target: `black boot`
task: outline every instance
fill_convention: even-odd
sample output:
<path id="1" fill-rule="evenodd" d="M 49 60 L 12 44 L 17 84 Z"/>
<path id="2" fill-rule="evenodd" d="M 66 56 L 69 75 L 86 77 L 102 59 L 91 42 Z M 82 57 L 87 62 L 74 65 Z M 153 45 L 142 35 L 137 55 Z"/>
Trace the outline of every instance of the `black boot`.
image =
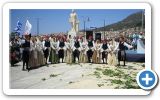
<path id="1" fill-rule="evenodd" d="M 62 64 L 63 62 L 63 57 L 62 59 Z"/>
<path id="2" fill-rule="evenodd" d="M 22 70 L 23 72 L 25 70 L 24 66 L 25 68 L 25 62 L 23 60 L 23 66 Z"/>
<path id="3" fill-rule="evenodd" d="M 125 59 L 124 62 L 124 66 L 126 66 L 125 63 Z"/>

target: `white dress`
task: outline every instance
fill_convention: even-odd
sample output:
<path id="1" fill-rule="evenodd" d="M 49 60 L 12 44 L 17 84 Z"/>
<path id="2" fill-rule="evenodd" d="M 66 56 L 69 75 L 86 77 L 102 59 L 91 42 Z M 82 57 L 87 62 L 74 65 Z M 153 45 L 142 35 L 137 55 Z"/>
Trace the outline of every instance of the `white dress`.
<path id="1" fill-rule="evenodd" d="M 66 57 L 65 61 L 66 63 L 71 64 L 72 62 L 72 43 L 68 42 L 66 42 L 66 55 L 65 59 Z"/>
<path id="2" fill-rule="evenodd" d="M 43 49 L 43 43 L 42 42 L 38 40 L 37 43 L 37 52 L 38 62 L 39 66 L 45 65 L 45 61 Z"/>
<path id="3" fill-rule="evenodd" d="M 86 55 L 87 49 L 87 43 L 86 42 L 82 42 L 81 45 L 80 60 L 80 63 L 86 63 L 88 61 L 87 58 L 87 53 Z"/>
<path id="4" fill-rule="evenodd" d="M 32 48 L 30 50 L 29 61 L 29 65 L 32 69 L 33 68 L 38 66 L 38 62 L 37 51 L 37 45 L 35 41 L 34 44 L 31 40 L 30 44 L 30 48 Z"/>
<path id="5" fill-rule="evenodd" d="M 101 63 L 101 44 L 100 43 L 98 44 L 96 43 L 95 45 L 93 54 L 92 59 L 93 63 Z"/>
<path id="6" fill-rule="evenodd" d="M 114 43 L 109 45 L 110 51 L 109 49 L 108 57 L 107 61 L 108 65 L 115 66 L 117 65 L 117 60 L 115 48 L 116 47 L 116 43 L 114 41 Z"/>

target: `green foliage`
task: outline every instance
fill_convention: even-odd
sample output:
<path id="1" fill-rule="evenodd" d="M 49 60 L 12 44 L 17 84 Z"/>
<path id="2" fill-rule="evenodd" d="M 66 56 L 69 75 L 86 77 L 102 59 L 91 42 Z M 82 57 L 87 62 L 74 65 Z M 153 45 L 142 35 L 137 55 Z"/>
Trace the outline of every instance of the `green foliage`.
<path id="1" fill-rule="evenodd" d="M 98 87 L 101 87 L 105 85 L 103 84 L 98 84 L 97 83 Z"/>
<path id="2" fill-rule="evenodd" d="M 94 68 L 98 71 L 102 71 L 104 69 L 98 68 Z"/>
<path id="3" fill-rule="evenodd" d="M 119 85 L 123 84 L 123 81 L 119 80 L 118 80 L 114 79 L 116 80 L 111 80 L 111 83 L 117 84 L 121 84 Z"/>
<path id="4" fill-rule="evenodd" d="M 121 79 L 115 79 L 111 80 L 113 79 L 110 80 L 112 84 L 118 84 L 122 86 L 124 87 L 121 87 L 121 88 L 130 89 L 139 89 L 139 86 L 136 86 L 137 82 L 136 84 L 136 80 L 135 77 L 131 77 L 130 75 L 126 74 L 121 70 L 117 69 L 114 70 L 110 69 L 106 69 L 102 71 L 103 75 L 105 75 L 111 77 L 117 77 Z M 114 88 L 120 88 L 119 86 Z M 136 73 L 133 74 L 136 75 Z"/>
<path id="5" fill-rule="evenodd" d="M 97 78 L 101 78 L 100 73 L 101 72 L 95 71 L 93 75 L 97 76 L 95 77 Z"/>
<path id="6" fill-rule="evenodd" d="M 126 80 L 124 84 L 125 84 L 125 88 L 129 89 L 133 88 L 131 89 L 139 89 L 139 87 L 132 84 L 135 83 L 136 83 L 136 79 L 131 77 L 132 76 L 126 76 L 126 78 L 125 76 Z"/>
<path id="7" fill-rule="evenodd" d="M 138 86 L 133 85 L 133 83 L 128 80 L 125 82 L 125 86 L 122 88 L 131 89 L 140 89 L 140 87 Z"/>
<path id="8" fill-rule="evenodd" d="M 117 69 L 114 71 L 110 69 L 105 69 L 102 73 L 107 76 L 113 77 L 116 76 L 120 78 L 121 77 L 124 75 L 124 72 L 120 70 Z"/>
<path id="9" fill-rule="evenodd" d="M 112 77 L 113 77 L 114 71 L 110 69 L 105 69 L 102 73 L 105 75 Z"/>

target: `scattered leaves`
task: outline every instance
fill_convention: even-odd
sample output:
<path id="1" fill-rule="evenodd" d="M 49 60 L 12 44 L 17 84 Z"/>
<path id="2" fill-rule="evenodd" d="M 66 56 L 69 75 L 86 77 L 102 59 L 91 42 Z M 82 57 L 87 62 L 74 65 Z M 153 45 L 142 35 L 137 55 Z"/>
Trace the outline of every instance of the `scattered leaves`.
<path id="1" fill-rule="evenodd" d="M 47 79 L 45 78 L 40 79 L 43 81 L 44 81 Z"/>
<path id="2" fill-rule="evenodd" d="M 75 83 L 71 81 L 67 84 L 70 84 Z"/>
<path id="3" fill-rule="evenodd" d="M 55 77 L 59 75 L 60 74 L 50 74 L 50 77 Z"/>
<path id="4" fill-rule="evenodd" d="M 98 84 L 97 83 L 98 87 L 101 87 L 105 85 L 103 84 Z"/>
<path id="5" fill-rule="evenodd" d="M 100 73 L 101 72 L 95 71 L 93 75 L 97 76 L 95 77 L 97 78 L 101 78 Z"/>

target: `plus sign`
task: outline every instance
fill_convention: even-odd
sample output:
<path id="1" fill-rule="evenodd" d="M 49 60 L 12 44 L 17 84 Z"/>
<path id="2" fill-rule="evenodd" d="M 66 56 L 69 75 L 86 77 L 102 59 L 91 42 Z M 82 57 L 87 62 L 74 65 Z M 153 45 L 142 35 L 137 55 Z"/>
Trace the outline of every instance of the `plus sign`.
<path id="1" fill-rule="evenodd" d="M 149 81 L 152 81 L 152 78 L 149 78 L 149 75 L 147 73 L 145 78 L 142 78 L 142 80 L 146 82 L 146 85 L 149 85 Z"/>

